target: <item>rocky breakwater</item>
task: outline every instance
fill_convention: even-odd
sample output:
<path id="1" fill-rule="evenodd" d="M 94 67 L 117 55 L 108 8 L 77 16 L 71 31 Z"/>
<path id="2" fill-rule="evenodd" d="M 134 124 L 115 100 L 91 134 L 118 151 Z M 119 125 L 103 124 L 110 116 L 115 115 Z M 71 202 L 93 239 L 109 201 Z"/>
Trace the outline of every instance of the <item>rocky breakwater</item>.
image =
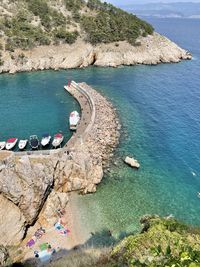
<path id="1" fill-rule="evenodd" d="M 82 116 L 86 119 L 81 121 L 77 132 L 64 148 L 50 152 L 49 155 L 36 154 L 28 155 L 30 154 L 23 155 L 12 152 L 0 152 L 0 224 L 1 228 L 0 241 L 0 245 L 6 246 L 19 244 L 26 234 L 28 228 L 36 223 L 39 218 L 47 223 L 56 219 L 55 211 L 60 208 L 66 208 L 68 197 L 67 193 L 73 191 L 80 191 L 84 193 L 95 192 L 96 186 L 100 182 L 103 177 L 103 167 L 107 165 L 108 160 L 112 155 L 114 149 L 118 143 L 120 126 L 116 116 L 115 111 L 110 103 L 101 95 L 86 84 L 79 84 L 86 93 L 87 97 L 91 98 L 95 108 L 88 111 L 88 102 L 80 92 L 80 97 L 86 105 L 82 105 L 81 100 Z"/>
<path id="2" fill-rule="evenodd" d="M 192 58 L 191 54 L 174 43 L 165 37 L 155 32 L 154 34 L 139 38 L 134 46 L 127 42 L 123 41 L 107 44 L 99 44 L 94 46 L 80 38 L 72 45 L 65 44 L 54 46 L 56 45 L 43 46 L 37 47 L 30 50 L 26 50 L 16 49 L 12 54 L 7 51 L 2 51 L 2 63 L 0 67 L 0 73 L 7 72 L 13 73 L 17 72 L 26 71 L 50 69 L 61 69 L 85 67 L 91 65 L 116 67 L 120 65 L 128 65 L 145 64 L 149 65 L 153 64 L 178 62 L 181 60 Z"/>

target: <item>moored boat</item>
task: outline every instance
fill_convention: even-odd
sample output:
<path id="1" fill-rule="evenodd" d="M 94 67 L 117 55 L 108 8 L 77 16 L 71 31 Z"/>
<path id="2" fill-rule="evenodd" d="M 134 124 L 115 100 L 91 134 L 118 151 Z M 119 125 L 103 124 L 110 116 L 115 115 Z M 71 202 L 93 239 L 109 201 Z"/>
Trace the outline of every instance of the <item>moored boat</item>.
<path id="1" fill-rule="evenodd" d="M 29 142 L 29 143 L 32 149 L 37 149 L 39 146 L 39 140 L 37 136 L 38 135 L 32 135 L 31 137 L 30 135 Z"/>
<path id="2" fill-rule="evenodd" d="M 21 150 L 25 149 L 26 145 L 27 145 L 28 141 L 27 139 L 23 140 L 20 140 L 18 144 L 18 148 Z"/>
<path id="3" fill-rule="evenodd" d="M 44 134 L 42 137 L 41 141 L 41 145 L 44 147 L 48 145 L 50 143 L 51 137 L 49 134 Z"/>
<path id="4" fill-rule="evenodd" d="M 56 148 L 59 146 L 60 146 L 64 139 L 64 136 L 60 133 L 58 133 L 54 135 L 54 138 L 52 144 L 53 147 Z"/>
<path id="5" fill-rule="evenodd" d="M 69 122 L 70 126 L 70 130 L 76 130 L 77 128 L 77 126 L 80 120 L 80 116 L 78 112 L 76 111 L 74 111 L 70 113 Z"/>
<path id="6" fill-rule="evenodd" d="M 5 141 L 1 141 L 0 144 L 0 150 L 3 150 L 5 147 L 6 146 L 6 142 Z"/>
<path id="7" fill-rule="evenodd" d="M 6 149 L 9 150 L 10 150 L 15 147 L 16 144 L 18 140 L 17 138 L 11 138 L 7 140 L 6 143 Z"/>

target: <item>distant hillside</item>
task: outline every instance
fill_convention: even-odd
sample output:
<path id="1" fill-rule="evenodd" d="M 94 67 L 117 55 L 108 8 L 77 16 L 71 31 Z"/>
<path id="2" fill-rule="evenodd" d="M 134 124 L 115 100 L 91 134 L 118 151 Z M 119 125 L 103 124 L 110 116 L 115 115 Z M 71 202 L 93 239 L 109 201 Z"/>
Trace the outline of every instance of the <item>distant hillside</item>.
<path id="1" fill-rule="evenodd" d="M 180 2 L 177 2 L 173 3 L 159 3 L 139 4 L 133 4 L 125 6 L 123 6 L 124 9 L 135 14 L 139 16 L 145 16 L 164 17 L 168 17 L 189 18 L 200 18 L 200 3 L 184 2 L 186 3 Z"/>
<path id="2" fill-rule="evenodd" d="M 133 45 L 139 36 L 145 36 L 153 33 L 153 29 L 151 25 L 139 19 L 135 16 L 117 8 L 110 4 L 104 3 L 98 0 L 88 0 L 87 2 L 82 0 L 63 0 L 59 1 L 51 0 L 2 0 L 0 4 L 0 34 L 1 48 L 13 52 L 16 48 L 29 49 L 37 46 L 64 43 L 73 44 L 79 36 L 87 42 L 94 44 L 101 43 L 107 43 L 126 40 Z"/>

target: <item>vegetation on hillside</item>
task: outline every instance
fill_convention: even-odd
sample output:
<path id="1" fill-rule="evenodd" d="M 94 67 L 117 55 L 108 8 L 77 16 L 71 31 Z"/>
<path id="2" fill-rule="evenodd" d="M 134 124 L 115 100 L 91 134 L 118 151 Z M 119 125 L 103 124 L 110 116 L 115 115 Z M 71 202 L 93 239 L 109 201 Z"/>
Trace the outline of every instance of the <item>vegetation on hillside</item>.
<path id="1" fill-rule="evenodd" d="M 192 228 L 183 224 L 172 218 L 160 218 L 156 216 L 154 217 L 147 217 L 142 219 L 142 223 L 144 223 L 143 233 L 127 237 L 118 245 L 113 249 L 112 256 L 116 259 L 120 266 L 154 267 L 164 266 L 175 267 L 200 267 L 200 229 Z"/>
<path id="2" fill-rule="evenodd" d="M 129 42 L 134 45 L 138 37 L 153 33 L 153 29 L 151 25 L 139 19 L 135 16 L 119 9 L 110 4 L 102 2 L 98 0 L 88 0 L 87 2 L 83 0 L 62 0 L 61 5 L 56 4 L 56 1 L 46 0 L 10 0 L 8 5 L 0 4 L 5 12 L 2 12 L 0 16 L 0 32 L 6 44 L 5 46 L 6 50 L 13 51 L 17 48 L 28 49 L 36 46 L 53 44 L 66 43 L 72 44 L 76 41 L 79 35 L 87 41 L 93 44 L 114 42 L 127 40 Z"/>

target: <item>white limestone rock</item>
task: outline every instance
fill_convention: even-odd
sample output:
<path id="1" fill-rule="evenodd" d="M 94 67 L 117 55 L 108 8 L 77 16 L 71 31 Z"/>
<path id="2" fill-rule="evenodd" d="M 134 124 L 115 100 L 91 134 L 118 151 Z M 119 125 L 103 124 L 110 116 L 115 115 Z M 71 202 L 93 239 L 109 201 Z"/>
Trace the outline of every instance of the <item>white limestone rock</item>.
<path id="1" fill-rule="evenodd" d="M 4 197 L 0 194 L 0 241 L 0 245 L 8 246 L 13 245 L 19 244 L 23 237 L 25 232 L 26 226 L 25 228 L 26 222 L 25 218 L 19 208 L 10 201 Z"/>

